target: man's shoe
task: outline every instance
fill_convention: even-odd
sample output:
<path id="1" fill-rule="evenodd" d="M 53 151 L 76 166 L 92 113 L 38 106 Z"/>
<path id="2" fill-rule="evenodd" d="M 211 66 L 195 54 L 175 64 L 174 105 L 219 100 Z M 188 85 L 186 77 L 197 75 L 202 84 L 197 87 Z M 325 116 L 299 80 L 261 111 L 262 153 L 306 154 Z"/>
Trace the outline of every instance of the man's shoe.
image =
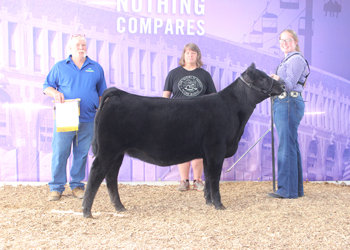
<path id="1" fill-rule="evenodd" d="M 202 180 L 194 180 L 193 183 L 193 189 L 199 191 L 203 191 L 205 186 Z"/>
<path id="2" fill-rule="evenodd" d="M 276 193 L 268 193 L 268 197 L 269 196 L 273 198 L 278 198 L 283 199 L 284 197 Z"/>
<path id="3" fill-rule="evenodd" d="M 178 188 L 179 191 L 185 191 L 189 190 L 189 180 L 182 180 L 181 179 L 180 184 Z"/>
<path id="4" fill-rule="evenodd" d="M 60 199 L 61 195 L 61 193 L 57 191 L 52 191 L 51 193 L 50 191 L 49 198 L 48 197 L 49 201 L 56 201 Z"/>
<path id="5" fill-rule="evenodd" d="M 85 193 L 84 189 L 83 189 L 79 187 L 76 188 L 72 190 L 73 196 L 74 196 L 79 199 L 82 199 L 84 196 L 84 191 Z"/>

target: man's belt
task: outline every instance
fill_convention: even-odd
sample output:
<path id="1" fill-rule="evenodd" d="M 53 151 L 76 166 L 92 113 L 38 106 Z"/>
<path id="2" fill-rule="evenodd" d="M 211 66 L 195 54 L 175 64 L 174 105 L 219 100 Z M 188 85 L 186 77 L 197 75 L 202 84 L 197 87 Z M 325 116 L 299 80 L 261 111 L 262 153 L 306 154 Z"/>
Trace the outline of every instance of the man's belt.
<path id="1" fill-rule="evenodd" d="M 286 92 L 286 91 L 281 94 L 277 96 L 273 96 L 272 99 L 277 99 L 275 98 L 283 99 L 287 97 L 288 95 L 294 98 L 296 98 L 300 96 L 301 96 L 303 95 L 299 92 L 295 91 Z"/>

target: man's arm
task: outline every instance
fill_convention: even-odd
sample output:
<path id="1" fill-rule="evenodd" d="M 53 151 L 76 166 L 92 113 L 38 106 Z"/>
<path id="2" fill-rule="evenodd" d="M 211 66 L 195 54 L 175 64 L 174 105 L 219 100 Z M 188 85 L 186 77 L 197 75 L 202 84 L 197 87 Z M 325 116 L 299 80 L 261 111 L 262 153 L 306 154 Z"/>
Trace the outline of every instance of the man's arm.
<path id="1" fill-rule="evenodd" d="M 56 88 L 51 87 L 47 87 L 44 91 L 45 94 L 49 96 L 54 98 L 56 102 L 64 103 L 65 101 L 65 99 L 63 93 L 60 92 L 55 89 Z"/>

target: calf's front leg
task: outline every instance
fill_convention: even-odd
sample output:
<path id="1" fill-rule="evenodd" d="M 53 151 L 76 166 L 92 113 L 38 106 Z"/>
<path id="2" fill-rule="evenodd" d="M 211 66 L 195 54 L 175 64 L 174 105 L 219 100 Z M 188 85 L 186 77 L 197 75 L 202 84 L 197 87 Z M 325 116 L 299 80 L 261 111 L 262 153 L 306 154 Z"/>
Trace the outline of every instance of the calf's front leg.
<path id="1" fill-rule="evenodd" d="M 206 203 L 209 206 L 213 205 L 212 198 L 211 199 L 211 194 L 210 179 L 208 171 L 208 166 L 205 159 L 203 159 L 203 163 L 205 178 L 204 199 L 205 197 Z"/>
<path id="2" fill-rule="evenodd" d="M 215 160 L 215 157 L 214 159 L 210 161 L 209 159 L 208 163 L 207 170 L 208 181 L 206 178 L 206 183 L 209 182 L 208 185 L 209 188 L 206 200 L 206 203 L 209 204 L 214 203 L 215 209 L 220 210 L 224 210 L 225 208 L 222 203 L 221 201 L 221 197 L 219 189 L 219 185 L 221 172 L 222 168 L 223 160 L 219 161 Z"/>

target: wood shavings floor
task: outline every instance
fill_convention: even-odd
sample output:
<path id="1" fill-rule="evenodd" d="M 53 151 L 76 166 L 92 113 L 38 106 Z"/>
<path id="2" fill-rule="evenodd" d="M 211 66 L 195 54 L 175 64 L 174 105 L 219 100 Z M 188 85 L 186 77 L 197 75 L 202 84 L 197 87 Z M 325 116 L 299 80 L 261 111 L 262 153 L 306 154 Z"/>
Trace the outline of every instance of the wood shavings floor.
<path id="1" fill-rule="evenodd" d="M 0 249 L 201 249 L 349 249 L 350 243 L 350 186 L 325 183 L 312 183 L 308 182 L 304 183 L 305 196 L 297 199 L 274 199 L 267 196 L 267 192 L 272 192 L 272 182 L 225 182 L 220 184 L 222 201 L 227 210 L 219 211 L 206 205 L 202 192 L 195 191 L 179 192 L 174 185 L 157 186 L 145 185 L 119 185 L 121 200 L 128 211 L 116 212 L 110 202 L 106 185 L 101 185 L 92 208 L 94 219 L 83 219 L 81 207 L 82 201 L 73 197 L 68 187 L 59 202 L 47 202 L 49 190 L 48 185 L 36 186 L 13 186 L 5 185 L 0 187 Z"/>

